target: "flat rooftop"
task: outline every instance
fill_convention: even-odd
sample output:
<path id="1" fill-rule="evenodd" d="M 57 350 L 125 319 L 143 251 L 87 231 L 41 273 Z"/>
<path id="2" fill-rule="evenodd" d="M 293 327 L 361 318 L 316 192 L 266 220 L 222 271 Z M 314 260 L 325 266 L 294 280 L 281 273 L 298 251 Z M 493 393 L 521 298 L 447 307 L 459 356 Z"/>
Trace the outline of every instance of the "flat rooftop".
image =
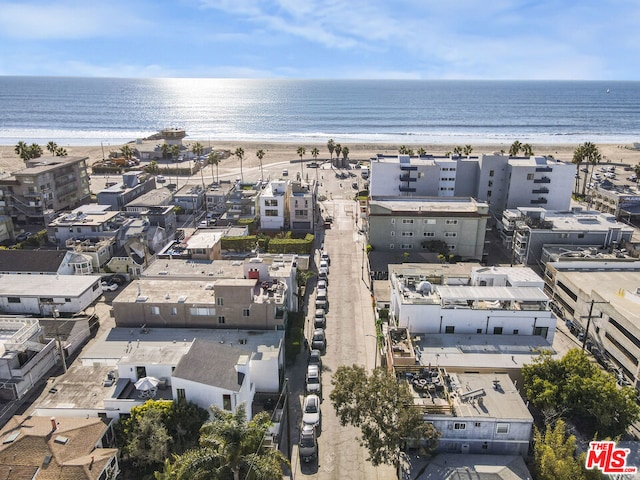
<path id="1" fill-rule="evenodd" d="M 244 278 L 244 265 L 251 259 L 237 260 L 204 260 L 170 259 L 162 258 L 154 261 L 142 274 L 142 278 L 173 279 L 194 279 L 198 277 L 211 279 L 228 278 Z M 272 278 L 289 277 L 294 259 L 294 255 L 266 255 L 260 254 L 261 262 L 269 266 L 269 273 Z"/>
<path id="2" fill-rule="evenodd" d="M 63 213 L 49 223 L 49 227 L 56 227 L 63 226 L 67 227 L 80 226 L 100 226 L 107 222 L 116 219 L 116 217 L 121 216 L 124 221 L 124 218 L 121 211 L 96 211 L 91 209 L 86 212 L 82 211 L 76 211 L 69 213 Z"/>
<path id="3" fill-rule="evenodd" d="M 28 297 L 36 297 L 40 296 L 53 297 L 58 297 L 79 296 L 88 289 L 90 289 L 94 283 L 100 280 L 100 276 L 96 275 L 37 275 L 5 274 L 0 276 L 0 295 L 5 296 Z"/>
<path id="4" fill-rule="evenodd" d="M 406 199 L 399 197 L 395 197 L 373 196 L 369 203 L 370 208 L 402 212 L 421 212 L 427 215 L 446 212 L 477 213 L 479 208 L 488 207 L 486 203 L 477 201 L 469 197 L 428 197 L 406 197 Z"/>

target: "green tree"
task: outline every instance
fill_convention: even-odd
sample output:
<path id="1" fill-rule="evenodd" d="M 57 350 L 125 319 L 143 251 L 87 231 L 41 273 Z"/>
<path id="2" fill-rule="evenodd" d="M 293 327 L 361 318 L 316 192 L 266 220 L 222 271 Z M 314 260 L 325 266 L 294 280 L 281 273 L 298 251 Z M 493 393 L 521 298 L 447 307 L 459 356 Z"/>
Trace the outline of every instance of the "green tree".
<path id="1" fill-rule="evenodd" d="M 422 147 L 420 147 L 419 149 L 418 147 L 417 153 L 419 156 L 423 156 L 426 155 L 426 150 Z"/>
<path id="2" fill-rule="evenodd" d="M 360 428 L 361 433 L 360 442 L 369 452 L 369 459 L 373 465 L 388 464 L 398 467 L 405 442 L 424 442 L 432 448 L 438 437 L 438 433 L 431 424 L 425 422 L 421 410 L 414 406 L 413 399 L 408 382 L 398 381 L 393 373 L 383 368 L 376 368 L 369 375 L 364 367 L 356 365 L 350 366 L 343 365 L 338 367 L 331 381 L 334 388 L 329 396 L 342 426 L 350 425 Z"/>
<path id="3" fill-rule="evenodd" d="M 204 146 L 199 142 L 195 142 L 192 146 L 192 152 L 195 156 L 195 162 L 197 163 L 199 171 L 200 171 L 202 188 L 204 189 L 204 179 L 203 175 L 202 162 L 200 161 L 200 157 L 204 151 Z"/>
<path id="4" fill-rule="evenodd" d="M 327 147 L 330 153 L 330 161 L 332 161 L 333 151 L 334 153 L 335 147 L 335 143 L 333 139 L 330 139 L 327 143 Z"/>
<path id="5" fill-rule="evenodd" d="M 576 439 L 574 435 L 567 436 L 565 423 L 559 419 L 554 425 L 547 424 L 544 434 L 536 428 L 534 432 L 534 472 L 538 480 L 563 480 L 586 479 L 597 479 L 602 477 L 597 471 L 586 471 L 585 466 L 586 453 L 577 455 L 576 448 Z"/>
<path id="6" fill-rule="evenodd" d="M 244 181 L 243 172 L 243 160 L 245 153 L 243 148 L 241 147 L 237 147 L 234 153 L 234 154 L 238 159 L 240 163 L 240 168 L 241 180 Z"/>
<path id="7" fill-rule="evenodd" d="M 57 145 L 55 142 L 51 141 L 49 143 L 48 141 L 46 148 L 51 154 L 52 155 L 54 155 L 58 146 Z"/>
<path id="8" fill-rule="evenodd" d="M 453 154 L 459 156 L 461 156 L 463 151 L 461 146 L 455 146 L 453 149 Z"/>
<path id="9" fill-rule="evenodd" d="M 534 152 L 532 147 L 531 144 L 527 143 L 521 145 L 521 148 L 523 152 L 523 155 L 529 157 L 534 155 Z"/>
<path id="10" fill-rule="evenodd" d="M 336 144 L 335 147 L 336 158 L 339 159 L 340 156 L 342 151 L 342 147 L 341 144 Z"/>
<path id="11" fill-rule="evenodd" d="M 597 146 L 590 142 L 585 142 L 582 146 L 583 159 L 588 165 L 586 174 L 583 183 L 582 191 L 582 195 L 584 196 L 587 182 L 591 176 L 597 164 L 602 160 L 602 156 Z M 589 166 L 591 167 L 589 170 Z"/>
<path id="12" fill-rule="evenodd" d="M 24 161 L 28 160 L 29 159 L 28 152 L 28 148 L 27 144 L 23 141 L 19 141 L 16 145 L 14 149 L 15 153 Z"/>
<path id="13" fill-rule="evenodd" d="M 172 469 L 175 474 L 172 478 L 188 480 L 228 479 L 252 478 L 270 480 L 280 480 L 283 474 L 282 465 L 288 465 L 287 459 L 280 451 L 266 447 L 263 442 L 265 434 L 270 426 L 271 421 L 267 412 L 260 412 L 247 422 L 245 406 L 241 403 L 235 413 L 227 412 L 216 407 L 211 407 L 212 419 L 201 427 L 199 446 L 176 457 Z"/>
<path id="14" fill-rule="evenodd" d="M 55 150 L 54 155 L 58 157 L 64 157 L 68 155 L 66 149 L 60 146 L 58 146 Z"/>
<path id="15" fill-rule="evenodd" d="M 133 156 L 134 152 L 130 145 L 125 145 L 120 148 L 121 155 L 122 154 L 125 159 L 130 160 Z"/>
<path id="16" fill-rule="evenodd" d="M 171 151 L 171 146 L 167 143 L 163 143 L 160 147 L 160 151 L 161 149 L 163 159 L 166 159 L 170 157 Z"/>
<path id="17" fill-rule="evenodd" d="M 311 156 L 315 159 L 313 160 L 317 160 L 317 158 L 319 154 L 320 153 L 318 148 L 317 147 L 313 147 L 311 150 Z"/>
<path id="18" fill-rule="evenodd" d="M 264 181 L 265 180 L 263 170 L 263 165 L 262 161 L 265 155 L 265 154 L 264 150 L 260 149 L 256 151 L 256 156 L 259 160 L 261 177 L 262 181 Z"/>
<path id="19" fill-rule="evenodd" d="M 470 156 L 473 150 L 473 147 L 470 145 L 465 145 L 463 148 L 463 154 L 467 156 Z"/>
<path id="20" fill-rule="evenodd" d="M 303 165 L 303 157 L 306 153 L 306 151 L 305 147 L 301 146 L 300 145 L 297 149 L 297 154 L 300 158 L 301 162 L 300 161 L 301 171 L 301 179 L 302 179 L 304 174 Z"/>
<path id="21" fill-rule="evenodd" d="M 580 187 L 579 185 L 580 181 L 580 168 L 585 159 L 585 154 L 583 145 L 579 145 L 574 151 L 572 159 L 572 163 L 576 165 L 575 183 L 574 190 L 574 194 L 578 195 Z M 587 177 L 585 173 L 585 182 Z"/>
<path id="22" fill-rule="evenodd" d="M 170 154 L 174 161 L 176 161 L 180 155 L 180 150 L 181 152 L 180 146 L 176 144 L 170 146 Z"/>
<path id="23" fill-rule="evenodd" d="M 408 147 L 405 145 L 401 145 L 398 150 L 398 153 L 402 155 L 406 155 L 408 150 Z"/>
<path id="24" fill-rule="evenodd" d="M 640 408 L 635 401 L 635 389 L 631 387 L 619 388 L 616 384 L 616 378 L 611 374 L 603 371 L 589 360 L 586 354 L 578 349 L 571 349 L 563 358 L 556 360 L 547 353 L 541 355 L 531 364 L 522 367 L 523 388 L 527 398 L 542 411 L 548 421 L 557 418 L 569 418 L 584 429 L 585 433 L 597 435 L 600 439 L 607 436 L 615 437 L 624 433 L 628 427 L 640 417 Z"/>
<path id="25" fill-rule="evenodd" d="M 212 176 L 213 178 L 213 166 L 217 167 L 216 168 L 216 183 L 219 183 L 219 165 L 221 161 L 220 155 L 216 152 L 212 151 L 208 156 L 207 159 L 207 163 L 211 166 L 211 170 Z"/>
<path id="26" fill-rule="evenodd" d="M 512 144 L 509 149 L 509 155 L 513 157 L 517 156 L 522 149 L 522 145 L 520 141 L 516 140 Z"/>
<path id="27" fill-rule="evenodd" d="M 348 146 L 344 146 L 342 149 L 342 155 L 345 162 L 349 161 L 348 160 L 349 150 Z"/>
<path id="28" fill-rule="evenodd" d="M 154 160 L 150 162 L 146 169 L 149 173 L 157 173 L 159 170 L 158 162 Z"/>

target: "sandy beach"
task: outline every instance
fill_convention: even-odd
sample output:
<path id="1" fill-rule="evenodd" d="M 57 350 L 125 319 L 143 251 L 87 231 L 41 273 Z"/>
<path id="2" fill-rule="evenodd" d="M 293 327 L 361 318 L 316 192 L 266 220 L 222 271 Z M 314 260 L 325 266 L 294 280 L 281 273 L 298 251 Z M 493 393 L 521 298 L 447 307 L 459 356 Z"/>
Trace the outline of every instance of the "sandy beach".
<path id="1" fill-rule="evenodd" d="M 255 152 L 261 148 L 265 153 L 263 164 L 287 161 L 298 160 L 297 149 L 300 145 L 307 149 L 303 159 L 307 161 L 313 160 L 311 153 L 313 146 L 319 149 L 318 160 L 330 159 L 326 143 L 319 144 L 268 143 L 262 142 L 233 142 L 201 140 L 189 138 L 184 143 L 192 143 L 199 141 L 206 146 L 212 145 L 216 150 L 229 150 L 233 153 L 237 147 L 242 147 L 246 153 L 242 164 L 246 167 L 254 167 L 259 165 Z M 597 144 L 604 163 L 610 163 L 614 165 L 635 165 L 640 163 L 640 151 L 631 149 L 629 145 L 607 144 Z M 397 155 L 400 145 L 369 143 L 341 144 L 349 147 L 349 158 L 354 161 L 358 160 L 365 161 L 379 153 Z M 578 144 L 537 145 L 532 144 L 535 155 L 550 155 L 559 160 L 570 161 Z M 7 173 L 21 169 L 24 163 L 14 152 L 14 145 L 1 145 L 0 150 L 0 172 Z M 103 148 L 99 146 L 65 146 L 69 156 L 89 156 L 89 166 L 103 158 Z M 429 154 L 440 155 L 453 150 L 456 145 L 450 144 L 435 144 L 427 145 L 406 143 L 407 147 L 415 151 L 421 147 Z M 473 146 L 472 155 L 489 154 L 503 150 L 508 151 L 510 144 Z M 237 160 L 234 156 L 222 161 L 219 168 L 221 173 L 229 169 L 237 168 Z M 111 150 L 117 150 L 120 146 L 111 145 Z M 43 159 L 51 155 L 45 150 Z M 156 145 L 158 141 L 148 142 Z M 104 153 L 108 155 L 106 147 Z"/>

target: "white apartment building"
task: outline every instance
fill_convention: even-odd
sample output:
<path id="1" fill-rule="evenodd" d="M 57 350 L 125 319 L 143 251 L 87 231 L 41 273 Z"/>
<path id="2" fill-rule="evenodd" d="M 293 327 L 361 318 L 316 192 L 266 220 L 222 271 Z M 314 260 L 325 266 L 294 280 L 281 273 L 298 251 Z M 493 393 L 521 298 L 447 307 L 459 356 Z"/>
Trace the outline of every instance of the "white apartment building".
<path id="1" fill-rule="evenodd" d="M 498 154 L 463 157 L 459 156 L 410 156 L 406 155 L 388 156 L 380 154 L 371 161 L 370 196 L 407 196 L 472 197 L 489 204 L 492 212 L 497 213 L 508 208 L 542 205 L 550 209 L 565 209 L 569 207 L 576 166 L 546 157 L 512 157 Z"/>
<path id="2" fill-rule="evenodd" d="M 407 197 L 374 197 L 370 200 L 368 208 L 368 241 L 375 250 L 385 252 L 428 252 L 432 241 L 438 240 L 446 243 L 449 253 L 465 259 L 481 259 L 483 255 L 486 227 L 489 216 L 489 205 L 469 198 Z"/>
<path id="3" fill-rule="evenodd" d="M 287 192 L 287 180 L 275 180 L 269 182 L 261 193 L 259 199 L 260 221 L 260 228 L 263 230 L 271 230 L 280 231 L 285 228 L 286 215 L 288 211 Z"/>
<path id="4" fill-rule="evenodd" d="M 514 267 L 485 267 L 473 270 L 469 281 L 442 284 L 440 278 L 431 276 L 427 265 L 421 270 L 414 265 L 406 269 L 401 265 L 390 265 L 390 306 L 389 311 L 391 322 L 399 327 L 406 327 L 410 333 L 438 334 L 509 335 L 541 336 L 551 344 L 556 331 L 556 318 L 549 308 L 549 299 L 543 291 L 544 283 L 531 269 Z"/>

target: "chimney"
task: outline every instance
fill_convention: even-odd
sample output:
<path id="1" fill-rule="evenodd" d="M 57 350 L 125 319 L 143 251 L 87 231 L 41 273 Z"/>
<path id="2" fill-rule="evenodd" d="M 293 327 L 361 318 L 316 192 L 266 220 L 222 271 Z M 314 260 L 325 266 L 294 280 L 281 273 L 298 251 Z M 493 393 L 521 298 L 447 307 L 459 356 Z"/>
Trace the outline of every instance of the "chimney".
<path id="1" fill-rule="evenodd" d="M 51 421 L 52 431 L 58 430 L 57 429 L 57 424 L 56 419 L 55 417 L 51 417 Z"/>

